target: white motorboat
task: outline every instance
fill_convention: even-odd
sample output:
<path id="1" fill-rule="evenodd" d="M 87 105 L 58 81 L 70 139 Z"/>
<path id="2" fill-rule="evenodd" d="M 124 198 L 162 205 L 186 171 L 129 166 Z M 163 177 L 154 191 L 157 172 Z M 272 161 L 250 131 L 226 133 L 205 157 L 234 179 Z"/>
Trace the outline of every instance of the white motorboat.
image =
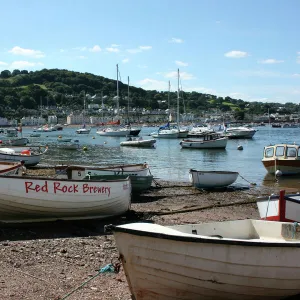
<path id="1" fill-rule="evenodd" d="M 85 128 L 85 124 L 84 127 L 76 130 L 76 133 L 79 134 L 89 134 L 91 130 L 91 128 Z"/>
<path id="2" fill-rule="evenodd" d="M 110 136 L 121 137 L 125 137 L 129 135 L 130 135 L 130 129 L 128 128 L 121 127 L 117 126 L 119 127 L 110 127 L 97 130 L 96 133 L 97 134 L 101 136 Z"/>
<path id="3" fill-rule="evenodd" d="M 177 129 L 169 129 L 169 122 L 167 125 L 159 127 L 158 131 L 156 132 L 152 132 L 150 135 L 154 138 L 163 138 L 168 139 L 179 138 L 179 130 Z"/>
<path id="4" fill-rule="evenodd" d="M 120 142 L 120 146 L 138 147 L 146 148 L 147 147 L 154 147 L 154 145 L 156 142 L 156 140 L 154 139 L 144 139 L 141 137 L 130 137 L 125 141 Z"/>
<path id="5" fill-rule="evenodd" d="M 24 161 L 24 165 L 27 166 L 33 166 L 38 164 L 42 158 L 44 154 L 48 151 L 48 147 L 47 146 L 43 147 L 29 147 L 26 146 L 22 147 L 10 147 L 8 148 L 4 147 L 0 147 L 0 161 L 12 161 L 17 162 Z"/>
<path id="6" fill-rule="evenodd" d="M 206 171 L 190 169 L 189 171 L 189 175 L 190 181 L 195 188 L 216 188 L 225 187 L 230 185 L 236 181 L 239 174 L 238 172 L 226 171 Z"/>
<path id="7" fill-rule="evenodd" d="M 263 157 L 262 162 L 264 166 L 268 173 L 272 174 L 289 175 L 300 174 L 300 145 L 296 144 L 277 144 L 264 147 Z"/>
<path id="8" fill-rule="evenodd" d="M 203 135 L 211 134 L 215 132 L 214 129 L 210 128 L 206 125 L 202 124 L 195 124 L 188 133 L 187 137 L 190 138 L 197 138 L 205 136 Z"/>
<path id="9" fill-rule="evenodd" d="M 203 135 L 203 139 L 193 139 L 189 138 L 187 139 L 183 139 L 180 143 L 181 147 L 184 148 L 205 149 L 225 149 L 227 145 L 228 138 L 226 137 L 220 137 L 220 135 L 215 133 L 211 134 Z"/>
<path id="10" fill-rule="evenodd" d="M 225 127 L 224 130 L 223 135 L 231 139 L 242 139 L 242 138 L 246 139 L 250 139 L 255 135 L 256 131 L 255 129 L 242 126 L 238 126 L 240 127 L 228 127 L 230 128 Z"/>
<path id="11" fill-rule="evenodd" d="M 76 219 L 105 218 L 120 215 L 128 211 L 130 207 L 131 197 L 131 185 L 129 177 L 124 179 L 112 180 L 71 180 L 45 177 L 19 176 L 0 176 L 0 221 L 7 222 L 45 221 L 61 219 Z"/>
<path id="12" fill-rule="evenodd" d="M 136 300 L 147 300 L 158 299 L 162 300 L 179 299 L 191 300 L 202 299 L 222 299 L 239 300 L 243 299 L 262 300 L 285 299 L 300 293 L 300 246 L 299 233 L 291 223 L 276 222 L 246 219 L 245 220 L 166 226 L 148 223 L 134 223 L 117 226 L 107 225 L 105 230 L 113 232 L 132 297 Z"/>

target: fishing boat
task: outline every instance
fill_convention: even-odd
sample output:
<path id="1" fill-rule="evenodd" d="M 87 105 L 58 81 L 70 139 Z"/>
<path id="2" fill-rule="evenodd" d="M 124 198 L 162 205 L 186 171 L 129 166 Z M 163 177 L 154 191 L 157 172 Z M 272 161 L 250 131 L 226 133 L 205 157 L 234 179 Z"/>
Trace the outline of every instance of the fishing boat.
<path id="1" fill-rule="evenodd" d="M 279 195 L 274 195 L 259 197 L 257 199 L 257 205 L 261 219 L 273 221 L 290 222 L 300 222 L 300 193 L 294 194 L 288 194 L 286 195 L 284 190 L 281 190 Z"/>
<path id="2" fill-rule="evenodd" d="M 181 147 L 184 148 L 206 149 L 225 149 L 227 145 L 228 138 L 226 137 L 220 137 L 220 135 L 216 133 L 210 133 L 212 134 L 208 134 L 204 135 L 202 139 L 193 139 L 187 138 L 189 139 L 183 139 L 180 143 Z"/>
<path id="3" fill-rule="evenodd" d="M 236 181 L 239 174 L 238 172 L 226 171 L 206 171 L 190 169 L 189 171 L 189 175 L 190 181 L 195 188 L 201 188 L 199 189 L 208 188 L 216 188 L 225 187 L 230 185 Z"/>
<path id="4" fill-rule="evenodd" d="M 156 142 L 156 140 L 154 139 L 144 139 L 141 137 L 130 137 L 125 141 L 120 142 L 120 146 L 138 147 L 146 148 L 153 147 Z"/>
<path id="5" fill-rule="evenodd" d="M 25 170 L 23 161 L 19 162 L 12 162 L 0 161 L 0 176 L 19 175 L 21 176 Z"/>
<path id="6" fill-rule="evenodd" d="M 95 166 L 73 165 L 55 165 L 56 174 L 64 174 L 62 173 L 68 174 L 69 178 L 77 179 L 82 178 L 87 174 L 92 175 L 117 175 L 146 176 L 150 174 L 150 170 L 148 164 L 144 163 L 145 164 L 131 164 L 123 165 L 101 166 Z"/>
<path id="7" fill-rule="evenodd" d="M 131 184 L 129 178 L 114 180 L 71 180 L 45 177 L 19 176 L 0 176 L 0 221 L 5 222 L 20 222 L 47 221 L 61 219 L 76 219 L 105 218 L 123 214 L 129 210 L 131 199 Z"/>
<path id="8" fill-rule="evenodd" d="M 55 171 L 57 178 L 65 178 L 77 180 L 84 180 L 89 177 L 91 180 L 108 179 L 121 179 L 128 176 L 130 177 L 133 192 L 139 192 L 150 188 L 153 180 L 153 176 L 150 173 L 148 164 L 137 164 L 135 165 L 114 166 L 108 167 L 87 166 L 71 165 L 59 165 L 55 166 Z"/>
<path id="9" fill-rule="evenodd" d="M 262 163 L 269 174 L 289 175 L 300 174 L 300 145 L 294 144 L 277 144 L 264 147 Z"/>
<path id="10" fill-rule="evenodd" d="M 24 161 L 24 165 L 27 166 L 34 166 L 38 164 L 42 158 L 44 154 L 48 151 L 48 147 L 47 146 L 43 147 L 30 147 L 24 146 L 26 147 L 0 147 L 0 161 L 13 161 L 17 162 Z"/>
<path id="11" fill-rule="evenodd" d="M 244 299 L 260 300 L 283 299 L 300 294 L 300 262 L 298 258 L 300 254 L 300 247 L 299 232 L 295 232 L 293 224 L 287 223 L 248 219 L 242 220 L 196 224 L 190 224 L 166 226 L 148 223 L 134 223 L 116 226 L 109 225 L 105 228 L 107 232 L 113 232 L 131 294 L 133 299 L 138 300 L 158 299 L 162 300 L 177 299 L 193 300 L 200 299 L 233 299 L 237 300 Z"/>

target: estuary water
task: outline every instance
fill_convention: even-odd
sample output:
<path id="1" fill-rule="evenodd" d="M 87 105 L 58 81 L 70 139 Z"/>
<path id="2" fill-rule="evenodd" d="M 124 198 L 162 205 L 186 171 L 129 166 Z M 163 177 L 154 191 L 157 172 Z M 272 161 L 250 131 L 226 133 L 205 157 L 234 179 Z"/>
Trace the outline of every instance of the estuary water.
<path id="1" fill-rule="evenodd" d="M 125 147 L 120 147 L 120 142 L 125 140 L 125 137 L 110 137 L 100 136 L 96 134 L 96 128 L 92 128 L 90 135 L 79 135 L 75 133 L 78 128 L 64 127 L 63 131 L 47 132 L 41 133 L 41 137 L 37 138 L 32 138 L 28 136 L 33 132 L 33 128 L 23 128 L 23 137 L 28 137 L 31 145 L 49 145 L 49 150 L 44 156 L 41 162 L 43 164 L 84 164 L 107 165 L 121 164 L 148 163 L 152 174 L 156 178 L 172 181 L 180 181 L 185 182 L 189 180 L 189 169 L 205 170 L 236 171 L 241 173 L 236 183 L 246 185 L 254 182 L 257 186 L 274 184 L 274 176 L 268 175 L 261 161 L 263 153 L 264 146 L 277 143 L 300 143 L 300 128 L 272 128 L 268 126 L 262 127 L 256 127 L 257 131 L 252 139 L 229 140 L 225 150 L 199 149 L 182 149 L 180 145 L 180 139 L 157 139 L 155 148 L 148 149 Z M 70 138 L 79 140 L 80 146 L 80 150 L 62 150 L 57 148 L 57 140 L 60 135 L 63 138 Z M 281 179 L 282 186 L 295 188 L 300 187 L 300 177 L 293 177 Z M 149 134 L 158 129 L 153 127 L 143 127 L 140 135 L 145 139 L 150 139 Z M 243 145 L 243 150 L 236 150 L 239 145 Z M 86 147 L 86 152 L 82 149 Z"/>

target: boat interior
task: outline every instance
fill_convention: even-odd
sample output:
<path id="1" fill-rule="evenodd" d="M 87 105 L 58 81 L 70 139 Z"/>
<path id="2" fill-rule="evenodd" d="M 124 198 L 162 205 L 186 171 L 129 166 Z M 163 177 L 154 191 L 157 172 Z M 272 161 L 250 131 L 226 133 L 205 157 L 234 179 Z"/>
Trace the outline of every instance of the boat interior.
<path id="1" fill-rule="evenodd" d="M 119 226 L 125 229 L 137 229 L 141 231 L 150 232 L 154 234 L 163 234 L 180 238 L 206 238 L 214 240 L 238 240 L 243 241 L 247 240 L 255 242 L 268 242 L 273 243 L 290 241 L 299 243 L 300 237 L 300 224 L 298 234 L 298 227 L 295 231 L 295 226 L 293 223 L 247 219 L 245 220 L 230 221 L 198 224 L 189 224 L 181 225 L 163 226 L 155 224 L 143 223 L 135 223 Z"/>

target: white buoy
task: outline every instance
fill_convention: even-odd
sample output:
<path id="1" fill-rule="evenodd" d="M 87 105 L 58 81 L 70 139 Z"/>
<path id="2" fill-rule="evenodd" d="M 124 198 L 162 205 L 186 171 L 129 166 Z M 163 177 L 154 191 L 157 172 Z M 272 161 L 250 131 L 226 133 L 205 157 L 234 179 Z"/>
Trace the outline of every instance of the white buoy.
<path id="1" fill-rule="evenodd" d="M 243 146 L 241 145 L 240 144 L 237 148 L 237 150 L 243 150 Z"/>
<path id="2" fill-rule="evenodd" d="M 282 176 L 282 171 L 278 170 L 275 172 L 276 177 L 279 176 L 277 177 Z"/>

